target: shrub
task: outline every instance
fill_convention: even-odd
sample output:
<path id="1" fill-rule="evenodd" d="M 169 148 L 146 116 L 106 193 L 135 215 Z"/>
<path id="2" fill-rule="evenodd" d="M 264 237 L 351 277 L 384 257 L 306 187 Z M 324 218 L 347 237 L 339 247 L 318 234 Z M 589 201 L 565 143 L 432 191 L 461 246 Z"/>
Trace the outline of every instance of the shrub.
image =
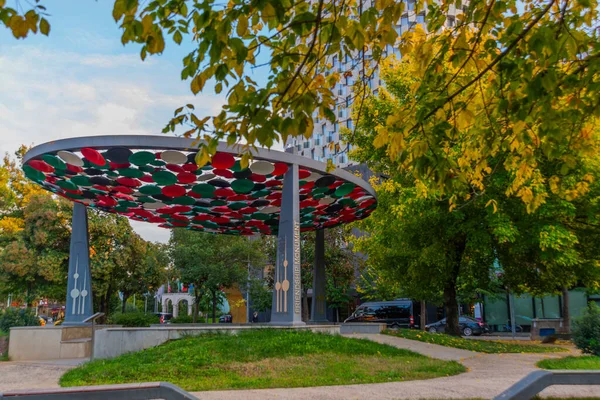
<path id="1" fill-rule="evenodd" d="M 33 311 L 28 309 L 20 309 L 11 307 L 7 309 L 2 313 L 0 315 L 0 331 L 4 331 L 8 332 L 11 327 L 28 326 L 39 326 L 40 322 L 39 317 L 37 317 Z"/>
<path id="2" fill-rule="evenodd" d="M 590 303 L 584 315 L 575 321 L 572 333 L 573 341 L 577 347 L 584 353 L 600 356 L 600 309 L 595 303 Z"/>
<path id="3" fill-rule="evenodd" d="M 145 314 L 141 312 L 133 312 L 131 313 L 116 313 L 111 317 L 111 321 L 113 324 L 122 325 L 125 327 L 148 327 L 152 324 L 159 324 L 159 317 L 153 314 Z"/>
<path id="4" fill-rule="evenodd" d="M 193 323 L 193 316 L 189 315 L 181 315 L 168 321 L 171 322 L 169 323 L 176 324 Z M 205 319 L 202 317 L 198 317 L 197 319 L 197 323 L 204 323 Z"/>

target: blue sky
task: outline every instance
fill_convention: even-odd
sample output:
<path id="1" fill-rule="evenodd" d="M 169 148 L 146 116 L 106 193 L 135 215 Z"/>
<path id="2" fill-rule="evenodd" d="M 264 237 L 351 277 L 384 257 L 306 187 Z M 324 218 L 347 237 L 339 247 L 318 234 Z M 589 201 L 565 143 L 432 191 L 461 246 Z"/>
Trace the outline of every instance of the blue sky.
<path id="1" fill-rule="evenodd" d="M 225 99 L 215 94 L 210 83 L 202 94 L 193 96 L 189 89 L 189 82 L 180 81 L 181 59 L 193 46 L 188 42 L 178 46 L 169 40 L 164 54 L 148 57 L 143 63 L 139 57 L 139 45 L 133 44 L 122 46 L 120 40 L 121 32 L 111 16 L 113 0 L 64 0 L 44 3 L 48 8 L 51 29 L 50 36 L 33 35 L 23 40 L 16 40 L 7 29 L 0 28 L 0 153 L 13 152 L 20 144 L 34 145 L 61 138 L 89 135 L 116 134 L 161 134 L 161 129 L 173 114 L 173 110 L 186 103 L 193 103 L 199 115 L 214 115 L 220 108 Z M 146 239 L 168 241 L 169 231 L 146 223 L 133 223 L 136 230 Z M 260 78 L 260 70 L 255 78 Z"/>

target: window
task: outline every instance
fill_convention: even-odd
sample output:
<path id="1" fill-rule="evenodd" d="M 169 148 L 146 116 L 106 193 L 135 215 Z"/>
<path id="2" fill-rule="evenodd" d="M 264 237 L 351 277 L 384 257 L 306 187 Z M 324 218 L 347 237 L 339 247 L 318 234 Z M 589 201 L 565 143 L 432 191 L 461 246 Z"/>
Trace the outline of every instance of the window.
<path id="1" fill-rule="evenodd" d="M 297 146 L 296 145 L 298 151 L 301 151 L 302 147 L 299 143 Z"/>
<path id="2" fill-rule="evenodd" d="M 413 0 L 408 0 L 407 6 L 407 10 L 410 11 L 414 11 L 415 7 L 415 1 Z"/>
<path id="3" fill-rule="evenodd" d="M 335 124 L 334 122 L 333 131 L 336 132 L 339 130 L 339 129 L 337 121 Z"/>
<path id="4" fill-rule="evenodd" d="M 338 162 L 341 163 L 346 163 L 347 159 L 346 161 L 346 156 L 345 154 L 341 154 L 338 158 Z"/>
<path id="5" fill-rule="evenodd" d="M 402 16 L 401 19 L 401 26 L 408 26 L 409 24 L 408 16 Z"/>
<path id="6" fill-rule="evenodd" d="M 311 151 L 311 158 L 314 159 L 315 159 L 315 151 L 314 147 Z"/>
<path id="7" fill-rule="evenodd" d="M 416 19 L 416 23 L 419 24 L 424 24 L 424 16 L 425 18 L 424 14 L 420 14 L 418 15 L 417 15 Z"/>
<path id="8" fill-rule="evenodd" d="M 345 109 L 340 107 L 338 109 L 338 118 L 345 118 Z"/>
<path id="9" fill-rule="evenodd" d="M 448 16 L 447 19 L 446 23 L 448 27 L 454 27 L 455 23 L 455 17 L 453 16 Z"/>
<path id="10" fill-rule="evenodd" d="M 322 127 L 322 133 L 320 134 L 325 135 L 326 133 L 326 124 L 323 124 Z"/>
<path id="11" fill-rule="evenodd" d="M 307 141 L 302 144 L 305 146 L 302 146 L 306 149 L 310 147 L 310 141 Z"/>
<path id="12" fill-rule="evenodd" d="M 345 104 L 346 102 L 346 107 L 349 108 L 351 103 L 351 96 L 347 96 L 346 99 Z"/>
<path id="13" fill-rule="evenodd" d="M 353 129 L 353 123 L 351 119 L 348 119 L 346 122 L 346 127 L 349 129 Z"/>
<path id="14" fill-rule="evenodd" d="M 352 81 L 351 76 L 346 76 L 345 79 L 345 83 L 347 86 L 351 86 L 352 85 Z"/>

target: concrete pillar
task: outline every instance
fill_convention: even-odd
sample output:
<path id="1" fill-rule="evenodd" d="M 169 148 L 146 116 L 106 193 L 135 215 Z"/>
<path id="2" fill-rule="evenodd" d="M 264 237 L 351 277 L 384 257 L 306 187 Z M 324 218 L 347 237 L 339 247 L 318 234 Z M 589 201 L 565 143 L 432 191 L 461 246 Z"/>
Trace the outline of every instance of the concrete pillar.
<path id="1" fill-rule="evenodd" d="M 298 165 L 292 164 L 284 176 L 282 200 L 280 215 L 277 248 L 277 259 L 275 269 L 275 289 L 273 293 L 273 298 L 271 314 L 271 325 L 305 325 L 301 317 L 301 285 L 300 234 L 299 197 L 299 180 L 298 175 L 299 169 Z"/>
<path id="2" fill-rule="evenodd" d="M 73 209 L 72 227 L 70 249 L 67 294 L 64 325 L 82 325 L 84 320 L 93 314 L 92 305 L 91 276 L 89 262 L 89 250 L 88 231 L 87 210 L 85 205 L 75 202 Z"/>
<path id="3" fill-rule="evenodd" d="M 311 310 L 311 322 L 316 323 L 328 323 L 326 315 L 326 283 L 325 260 L 325 231 L 321 229 L 316 231 L 313 278 L 313 294 Z"/>
<path id="4" fill-rule="evenodd" d="M 173 301 L 173 318 L 177 318 L 178 316 L 178 312 L 179 304 Z"/>
<path id="5" fill-rule="evenodd" d="M 192 302 L 188 300 L 188 316 L 192 316 L 192 311 L 193 313 L 192 306 Z"/>

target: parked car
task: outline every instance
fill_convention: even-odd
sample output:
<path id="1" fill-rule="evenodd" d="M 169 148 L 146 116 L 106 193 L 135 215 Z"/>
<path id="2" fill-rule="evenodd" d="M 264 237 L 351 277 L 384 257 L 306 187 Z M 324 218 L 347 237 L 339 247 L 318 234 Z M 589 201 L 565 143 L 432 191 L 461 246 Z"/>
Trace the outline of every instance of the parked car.
<path id="1" fill-rule="evenodd" d="M 459 318 L 459 326 L 464 336 L 480 335 L 483 333 L 489 333 L 489 329 L 485 323 L 470 317 L 463 316 Z M 441 333 L 445 331 L 446 325 L 446 318 L 431 324 L 426 325 L 426 330 L 431 333 Z"/>
<path id="2" fill-rule="evenodd" d="M 219 318 L 219 323 L 232 323 L 232 316 L 230 315 L 224 315 L 220 317 Z"/>
<path id="3" fill-rule="evenodd" d="M 362 322 L 385 323 L 390 327 L 395 328 L 415 328 L 414 308 L 412 300 L 394 300 L 396 301 L 374 302 L 370 302 L 364 303 L 357 308 L 351 316 L 343 322 Z"/>
<path id="4" fill-rule="evenodd" d="M 171 319 L 173 318 L 173 314 L 171 313 L 161 312 L 159 313 L 155 313 L 159 318 L 160 324 L 168 324 Z"/>

